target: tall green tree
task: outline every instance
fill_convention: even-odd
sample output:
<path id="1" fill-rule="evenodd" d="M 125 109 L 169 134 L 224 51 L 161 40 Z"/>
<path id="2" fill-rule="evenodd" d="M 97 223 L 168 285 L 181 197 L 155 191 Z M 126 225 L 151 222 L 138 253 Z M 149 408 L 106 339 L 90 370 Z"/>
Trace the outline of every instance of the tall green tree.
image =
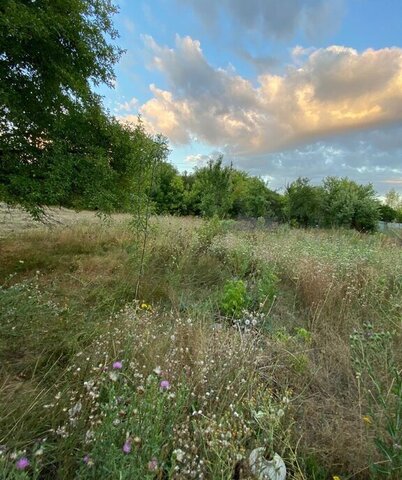
<path id="1" fill-rule="evenodd" d="M 269 217 L 273 219 L 278 219 L 282 218 L 282 206 L 280 203 L 280 195 L 269 189 L 265 181 L 258 177 L 250 176 L 245 172 L 237 170 L 233 170 L 232 175 L 232 204 L 230 212 L 231 216 L 236 217 L 242 216 L 255 218 L 260 217 Z"/>
<path id="2" fill-rule="evenodd" d="M 327 177 L 323 183 L 324 194 L 323 201 L 323 214 L 324 224 L 327 226 L 343 227 L 366 231 L 372 231 L 376 229 L 380 218 L 379 202 L 376 197 L 374 189 L 371 184 L 365 185 L 360 185 L 353 181 L 346 178 Z"/>
<path id="3" fill-rule="evenodd" d="M 322 189 L 319 187 L 311 186 L 309 178 L 299 178 L 288 186 L 285 195 L 285 212 L 288 219 L 298 225 L 305 227 L 315 226 L 320 223 L 321 218 L 322 198 Z"/>
<path id="4" fill-rule="evenodd" d="M 103 111 L 100 97 L 94 93 L 92 87 L 101 84 L 112 85 L 114 80 L 113 66 L 123 52 L 113 43 L 118 35 L 112 24 L 112 17 L 117 8 L 108 0 L 2 0 L 0 7 L 0 197 L 10 203 L 20 203 L 35 214 L 39 214 L 41 205 L 48 203 L 60 202 L 72 193 L 65 190 L 77 191 L 86 184 L 79 185 L 84 169 L 88 175 L 86 185 L 91 184 L 95 190 L 97 184 L 115 180 L 124 170 L 122 163 L 112 154 L 128 141 L 129 133 Z"/>
<path id="5" fill-rule="evenodd" d="M 172 165 L 162 161 L 157 167 L 152 189 L 150 193 L 154 205 L 154 209 L 157 214 L 186 214 L 184 206 L 184 183 L 176 168 Z"/>
<path id="6" fill-rule="evenodd" d="M 230 211 L 232 200 L 231 196 L 232 188 L 232 175 L 233 171 L 232 166 L 223 166 L 223 156 L 219 156 L 216 160 L 209 160 L 207 166 L 197 169 L 194 175 L 194 182 L 192 185 L 190 200 L 193 205 L 203 216 L 210 217 L 215 215 L 221 218 L 227 217 Z"/>

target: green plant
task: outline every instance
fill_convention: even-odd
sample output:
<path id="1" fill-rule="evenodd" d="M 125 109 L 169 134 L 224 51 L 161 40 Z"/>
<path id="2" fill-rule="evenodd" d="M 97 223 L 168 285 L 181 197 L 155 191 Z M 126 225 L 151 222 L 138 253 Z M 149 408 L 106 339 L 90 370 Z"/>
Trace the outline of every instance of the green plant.
<path id="1" fill-rule="evenodd" d="M 220 299 L 219 306 L 220 310 L 225 316 L 232 317 L 237 317 L 241 314 L 244 309 L 246 309 L 249 303 L 249 299 L 245 282 L 241 280 L 230 280 L 226 282 L 223 288 L 223 292 Z"/>
<path id="2" fill-rule="evenodd" d="M 351 346 L 359 390 L 367 403 L 369 415 L 363 415 L 362 420 L 366 422 L 369 428 L 373 428 L 375 433 L 375 444 L 380 460 L 372 462 L 370 469 L 375 478 L 387 477 L 395 480 L 400 478 L 402 467 L 402 375 L 393 353 L 392 346 L 394 334 L 389 331 L 376 331 L 371 324 L 364 324 L 364 330 L 355 332 L 350 336 Z"/>
<path id="3" fill-rule="evenodd" d="M 222 224 L 218 216 L 214 215 L 213 217 L 203 222 L 201 226 L 197 230 L 197 249 L 203 251 L 207 250 L 210 246 L 214 238 L 223 232 Z"/>
<path id="4" fill-rule="evenodd" d="M 267 265 L 261 269 L 258 276 L 256 280 L 255 291 L 255 300 L 260 308 L 266 305 L 270 306 L 275 298 L 278 294 L 278 290 L 279 278 L 275 272 Z"/>

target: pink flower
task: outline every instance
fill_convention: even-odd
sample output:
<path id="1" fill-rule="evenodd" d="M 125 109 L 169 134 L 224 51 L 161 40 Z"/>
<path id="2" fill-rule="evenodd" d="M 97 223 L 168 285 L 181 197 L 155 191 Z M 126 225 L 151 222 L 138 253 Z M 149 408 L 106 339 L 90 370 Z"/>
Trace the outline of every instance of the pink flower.
<path id="1" fill-rule="evenodd" d="M 124 444 L 122 448 L 123 452 L 127 454 L 131 452 L 131 439 L 127 439 Z"/>
<path id="2" fill-rule="evenodd" d="M 170 388 L 170 384 L 168 380 L 162 380 L 160 383 L 160 388 L 163 390 L 168 390 Z"/>
<path id="3" fill-rule="evenodd" d="M 94 465 L 94 461 L 92 459 L 89 455 L 85 455 L 83 458 L 83 462 L 90 467 Z"/>
<path id="4" fill-rule="evenodd" d="M 19 470 L 25 470 L 26 468 L 30 466 L 30 464 L 29 460 L 25 457 L 21 457 L 16 463 L 16 468 Z"/>
<path id="5" fill-rule="evenodd" d="M 158 469 L 158 462 L 156 458 L 152 458 L 152 459 L 148 464 L 148 470 L 151 471 L 157 471 Z"/>
<path id="6" fill-rule="evenodd" d="M 122 366 L 122 361 L 117 361 L 115 362 L 114 362 L 112 366 L 113 366 L 113 369 L 122 369 L 123 365 Z"/>

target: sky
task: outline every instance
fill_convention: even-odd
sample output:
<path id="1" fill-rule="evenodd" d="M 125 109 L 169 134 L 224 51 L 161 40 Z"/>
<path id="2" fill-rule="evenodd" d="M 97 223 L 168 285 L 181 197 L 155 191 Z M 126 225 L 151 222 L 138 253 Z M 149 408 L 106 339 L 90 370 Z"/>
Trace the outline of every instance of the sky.
<path id="1" fill-rule="evenodd" d="M 113 19 L 120 36 L 117 43 L 126 50 L 116 68 L 115 89 L 101 88 L 105 106 L 121 121 L 135 122 L 139 113 L 150 133 L 163 133 L 169 140 L 171 153 L 168 159 L 181 171 L 189 171 L 222 153 L 226 162 L 267 180 L 271 189 L 280 190 L 299 176 L 310 178 L 314 184 L 331 175 L 348 177 L 361 183 L 372 183 L 380 196 L 392 188 L 402 193 L 402 0 L 117 0 L 120 11 Z"/>

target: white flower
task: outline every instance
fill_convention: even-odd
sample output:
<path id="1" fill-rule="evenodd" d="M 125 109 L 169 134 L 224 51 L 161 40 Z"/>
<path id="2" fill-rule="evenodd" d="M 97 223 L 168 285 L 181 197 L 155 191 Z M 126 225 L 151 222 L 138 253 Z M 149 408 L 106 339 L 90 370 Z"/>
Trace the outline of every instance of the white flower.
<path id="1" fill-rule="evenodd" d="M 80 401 L 78 401 L 75 405 L 68 410 L 69 416 L 72 417 L 76 416 L 81 410 L 82 409 L 82 405 Z"/>
<path id="2" fill-rule="evenodd" d="M 185 452 L 180 449 L 177 449 L 173 451 L 173 453 L 175 456 L 177 461 L 181 463 L 182 462 L 183 462 L 185 456 Z"/>

